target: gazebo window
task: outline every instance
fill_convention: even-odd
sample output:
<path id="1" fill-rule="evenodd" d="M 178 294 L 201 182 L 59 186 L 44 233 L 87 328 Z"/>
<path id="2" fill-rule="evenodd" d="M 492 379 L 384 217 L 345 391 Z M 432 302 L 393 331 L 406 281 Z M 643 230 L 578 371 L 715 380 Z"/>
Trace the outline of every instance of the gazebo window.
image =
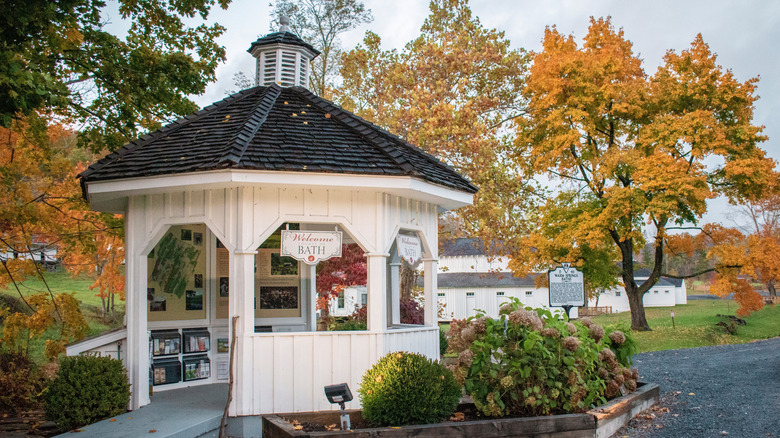
<path id="1" fill-rule="evenodd" d="M 278 229 L 261 244 L 255 256 L 255 297 L 257 305 L 255 312 L 255 318 L 297 318 L 299 321 L 289 320 L 283 322 L 304 325 L 302 309 L 302 275 L 303 263 L 289 257 L 280 254 L 282 228 L 287 228 L 286 224 Z M 299 229 L 299 224 L 289 224 L 289 229 L 294 230 Z"/>

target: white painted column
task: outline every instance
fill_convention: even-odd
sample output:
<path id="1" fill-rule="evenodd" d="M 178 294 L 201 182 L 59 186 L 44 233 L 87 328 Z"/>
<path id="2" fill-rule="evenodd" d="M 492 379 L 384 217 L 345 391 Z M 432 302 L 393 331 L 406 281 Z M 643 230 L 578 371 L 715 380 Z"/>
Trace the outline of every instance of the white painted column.
<path id="1" fill-rule="evenodd" d="M 389 254 L 381 253 L 366 253 L 367 263 L 367 290 L 368 300 L 367 323 L 367 329 L 372 332 L 387 331 L 387 323 L 386 294 L 387 286 L 386 281 L 387 267 L 386 260 Z"/>
<path id="2" fill-rule="evenodd" d="M 438 261 L 435 259 L 424 259 L 424 324 L 427 326 L 436 326 L 438 323 L 437 310 L 438 306 L 437 299 L 437 288 L 438 290 L 437 279 Z"/>
<path id="3" fill-rule="evenodd" d="M 126 285 L 126 301 L 127 353 L 128 377 L 131 388 L 130 410 L 135 410 L 149 403 L 149 374 L 150 366 L 147 321 L 147 264 L 146 255 L 141 253 L 146 237 L 145 222 L 144 218 L 145 212 L 144 197 L 129 197 L 127 213 L 125 217 Z"/>
<path id="4" fill-rule="evenodd" d="M 304 270 L 308 272 L 308 287 L 309 291 L 308 298 L 309 307 L 308 324 L 308 330 L 317 332 L 317 307 L 318 297 L 316 289 L 316 265 L 310 265 L 302 263 Z"/>
<path id="5" fill-rule="evenodd" d="M 389 287 L 390 305 L 390 320 L 393 325 L 398 325 L 401 323 L 400 318 L 400 271 L 401 261 L 394 261 L 389 264 L 390 268 L 390 283 Z"/>
<path id="6" fill-rule="evenodd" d="M 251 248 L 253 241 L 252 235 L 253 227 L 252 189 L 238 188 L 236 223 L 236 234 L 235 250 L 231 253 L 230 266 L 229 299 L 229 313 L 232 325 L 232 316 L 239 316 L 236 331 L 236 345 L 234 371 L 233 400 L 229 410 L 229 416 L 251 415 L 254 383 L 252 337 L 254 333 L 254 263 L 257 252 L 255 248 Z"/>

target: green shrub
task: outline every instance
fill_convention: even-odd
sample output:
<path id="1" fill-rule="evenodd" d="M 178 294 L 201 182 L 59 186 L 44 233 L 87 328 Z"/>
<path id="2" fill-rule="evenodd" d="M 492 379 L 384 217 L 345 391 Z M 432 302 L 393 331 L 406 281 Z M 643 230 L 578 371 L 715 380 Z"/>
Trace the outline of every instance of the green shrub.
<path id="1" fill-rule="evenodd" d="M 440 327 L 440 356 L 444 356 L 446 352 L 449 347 L 449 342 L 446 333 L 442 327 Z"/>
<path id="2" fill-rule="evenodd" d="M 627 332 L 611 329 L 607 332 L 586 318 L 572 322 L 567 321 L 563 314 L 542 309 L 526 308 L 516 299 L 500 309 L 499 319 L 480 317 L 452 323 L 450 329 L 450 345 L 459 353 L 457 365 L 454 370 L 455 378 L 464 385 L 466 393 L 472 396 L 476 407 L 485 415 L 498 417 L 508 415 L 543 415 L 582 412 L 620 394 L 621 390 L 629 393 L 636 389 L 638 374 L 636 370 L 629 370 L 632 355 L 636 352 L 636 344 Z"/>
<path id="3" fill-rule="evenodd" d="M 4 413 L 15 414 L 21 411 L 35 407 L 38 401 L 36 397 L 44 387 L 44 380 L 41 376 L 38 369 L 26 354 L 17 352 L 1 352 L 0 357 L 0 412 Z"/>
<path id="4" fill-rule="evenodd" d="M 367 330 L 367 323 L 349 319 L 342 322 L 336 322 L 333 326 L 333 331 L 348 331 L 363 330 L 363 331 Z"/>
<path id="5" fill-rule="evenodd" d="M 130 392 L 127 376 L 121 361 L 107 357 L 89 356 L 63 357 L 60 362 L 60 370 L 44 395 L 47 418 L 57 423 L 61 431 L 71 430 L 125 412 L 129 401 Z"/>
<path id="6" fill-rule="evenodd" d="M 395 352 L 385 356 L 364 375 L 359 392 L 362 399 L 363 410 L 362 414 L 364 419 L 377 426 L 398 426 L 439 422 L 451 416 L 457 407 L 462 392 L 461 388 L 454 378 L 452 372 L 442 365 L 419 354 L 403 352 Z"/>

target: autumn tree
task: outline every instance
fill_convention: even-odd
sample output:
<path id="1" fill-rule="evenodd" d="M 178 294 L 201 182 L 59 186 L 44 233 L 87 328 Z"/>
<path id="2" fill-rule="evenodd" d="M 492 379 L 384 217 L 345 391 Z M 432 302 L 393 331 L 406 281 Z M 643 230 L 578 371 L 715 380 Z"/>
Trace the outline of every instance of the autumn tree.
<path id="1" fill-rule="evenodd" d="M 79 163 L 90 154 L 75 147 L 75 134 L 61 126 L 33 116 L 23 121 L 18 119 L 12 123 L 12 129 L 0 128 L 0 170 L 3 176 L 0 185 L 0 286 L 17 295 L 22 308 L 12 310 L 0 309 L 3 327 L 0 337 L 0 347 L 12 351 L 26 351 L 30 339 L 39 338 L 51 327 L 58 327 L 59 336 L 46 341 L 45 355 L 51 360 L 64 350 L 64 345 L 83 336 L 87 327 L 78 302 L 70 294 L 54 294 L 47 284 L 36 252 L 48 247 L 58 249 L 58 255 L 66 258 L 77 253 L 84 253 L 71 245 L 74 240 L 88 241 L 91 246 L 99 247 L 103 236 L 119 234 L 103 221 L 100 214 L 88 211 L 75 176 L 80 169 Z M 22 290 L 21 282 L 31 276 L 36 276 L 44 282 L 44 290 L 36 291 Z M 108 281 L 111 275 L 94 277 L 99 281 Z M 121 274 L 117 271 L 112 278 L 123 281 Z"/>
<path id="2" fill-rule="evenodd" d="M 746 235 L 748 251 L 752 256 L 747 265 L 751 276 L 766 286 L 770 296 L 777 296 L 776 284 L 780 281 L 780 185 L 776 180 L 772 185 L 768 195 L 759 199 L 750 199 L 738 207 L 742 217 L 747 220 L 747 224 L 741 227 L 741 231 Z"/>
<path id="3" fill-rule="evenodd" d="M 324 327 L 329 321 L 330 307 L 330 301 L 340 295 L 348 286 L 366 285 L 367 277 L 366 259 L 363 251 L 358 244 L 343 244 L 341 257 L 331 258 L 322 262 L 318 263 L 316 280 L 317 302 L 317 308 L 320 312 L 320 320 Z"/>
<path id="4" fill-rule="evenodd" d="M 289 17 L 291 30 L 320 52 L 319 56 L 312 61 L 310 82 L 308 88 L 317 95 L 329 98 L 331 90 L 336 84 L 339 68 L 339 60 L 342 52 L 340 40 L 341 35 L 365 23 L 370 23 L 373 19 L 370 9 L 366 8 L 362 1 L 352 0 L 277 0 L 271 4 L 271 31 L 278 31 L 281 25 L 279 21 L 280 16 Z"/>
<path id="5" fill-rule="evenodd" d="M 466 0 L 435 0 L 430 3 L 430 13 L 420 29 L 420 36 L 411 41 L 401 50 L 381 50 L 381 36 L 371 32 L 367 33 L 361 45 L 343 55 L 341 72 L 344 84 L 336 90 L 336 98 L 345 108 L 382 127 L 441 159 L 469 178 L 480 190 L 475 197 L 474 205 L 458 212 L 467 232 L 490 243 L 501 236 L 524 232 L 525 225 L 514 212 L 526 208 L 534 199 L 534 181 L 524 177 L 524 160 L 512 154 L 512 119 L 523 114 L 525 102 L 521 94 L 528 57 L 523 51 L 513 50 L 503 32 L 485 28 L 472 13 Z"/>
<path id="6" fill-rule="evenodd" d="M 518 120 L 517 153 L 531 158 L 536 173 L 559 185 L 559 195 L 553 196 L 536 215 L 536 229 L 523 241 L 533 243 L 542 242 L 546 227 L 556 226 L 558 245 L 540 245 L 535 252 L 517 253 L 513 264 L 522 266 L 534 259 L 549 258 L 562 246 L 569 248 L 568 259 L 577 259 L 584 248 L 614 248 L 619 262 L 619 273 L 631 306 L 632 330 L 649 330 L 643 306 L 643 296 L 664 273 L 665 242 L 671 228 L 697 223 L 707 209 L 706 200 L 723 193 L 734 203 L 750 197 L 760 198 L 775 168 L 758 144 L 765 140 L 760 127 L 752 125 L 756 78 L 741 82 L 716 63 L 716 57 L 699 34 L 688 49 L 679 53 L 668 51 L 656 73 L 649 77 L 622 31 L 613 29 L 610 19 L 592 19 L 581 47 L 572 36 L 561 35 L 554 27 L 546 29 L 541 52 L 535 53 L 524 92 L 529 100 L 527 116 Z M 654 247 L 649 279 L 637 284 L 634 278 L 634 257 L 645 244 L 646 235 Z"/>
<path id="7" fill-rule="evenodd" d="M 118 0 L 119 17 L 130 25 L 125 35 L 116 35 L 107 30 L 107 8 L 105 0 L 70 0 L 53 2 L 44 0 L 8 0 L 0 3 L 0 125 L 10 127 L 13 120 L 35 114 L 53 113 L 81 128 L 79 142 L 96 150 L 114 149 L 145 131 L 198 109 L 188 96 L 202 93 L 208 83 L 214 81 L 216 66 L 224 60 L 224 49 L 215 42 L 225 29 L 218 24 L 206 25 L 205 20 L 214 4 L 226 9 L 229 0 L 199 0 L 180 2 Z"/>

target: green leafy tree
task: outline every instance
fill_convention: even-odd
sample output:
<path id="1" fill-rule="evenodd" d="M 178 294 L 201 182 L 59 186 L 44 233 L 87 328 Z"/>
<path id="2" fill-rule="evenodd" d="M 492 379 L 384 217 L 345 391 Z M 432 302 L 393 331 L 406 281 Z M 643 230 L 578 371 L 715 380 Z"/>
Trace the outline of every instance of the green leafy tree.
<path id="1" fill-rule="evenodd" d="M 576 258 L 583 248 L 614 248 L 620 265 L 620 277 L 627 293 L 634 330 L 649 330 L 642 299 L 663 273 L 666 240 L 669 228 L 697 223 L 707 209 L 706 200 L 723 193 L 734 203 L 749 198 L 759 198 L 774 174 L 774 163 L 758 145 L 767 138 L 752 123 L 756 78 L 742 82 L 716 63 L 716 57 L 699 34 L 683 52 L 668 51 L 655 75 L 649 76 L 621 30 L 615 30 L 608 19 L 591 19 L 589 31 L 580 47 L 571 36 L 564 36 L 554 28 L 546 29 L 542 51 L 535 54 L 524 92 L 529 100 L 527 117 L 518 121 L 517 151 L 523 156 L 530 157 L 536 173 L 559 183 L 566 199 L 555 197 L 535 214 L 537 227 L 526 242 L 544 243 L 545 229 L 552 224 L 559 230 L 555 242 L 534 247 L 535 253 L 516 254 L 514 262 L 518 266 L 534 259 L 550 259 L 562 245 L 570 249 L 569 258 Z M 639 284 L 634 279 L 634 258 L 645 243 L 646 235 L 653 247 L 650 277 Z"/>
<path id="2" fill-rule="evenodd" d="M 335 84 L 335 79 L 338 75 L 340 57 L 342 52 L 339 37 L 344 33 L 354 29 L 362 24 L 369 23 L 374 20 L 370 10 L 362 2 L 354 0 L 278 0 L 271 4 L 272 12 L 272 32 L 279 29 L 279 16 L 284 15 L 291 19 L 290 28 L 305 41 L 321 52 L 319 56 L 313 60 L 309 87 L 311 91 L 318 95 L 329 98 L 331 90 Z"/>
<path id="3" fill-rule="evenodd" d="M 179 116 L 193 112 L 198 107 L 186 96 L 202 93 L 209 82 L 214 81 L 216 65 L 224 60 L 224 49 L 215 42 L 225 29 L 220 24 L 189 26 L 199 18 L 205 20 L 215 3 L 225 9 L 230 0 L 151 1 L 118 0 L 120 18 L 131 24 L 126 34 L 121 36 L 107 31 L 106 24 L 106 0 L 66 0 L 54 2 L 43 0 L 10 0 L 0 3 L 0 124 L 9 128 L 14 120 L 37 113 L 53 113 L 65 121 L 81 126 L 80 143 L 96 150 L 114 149 L 148 129 L 152 129 Z"/>

